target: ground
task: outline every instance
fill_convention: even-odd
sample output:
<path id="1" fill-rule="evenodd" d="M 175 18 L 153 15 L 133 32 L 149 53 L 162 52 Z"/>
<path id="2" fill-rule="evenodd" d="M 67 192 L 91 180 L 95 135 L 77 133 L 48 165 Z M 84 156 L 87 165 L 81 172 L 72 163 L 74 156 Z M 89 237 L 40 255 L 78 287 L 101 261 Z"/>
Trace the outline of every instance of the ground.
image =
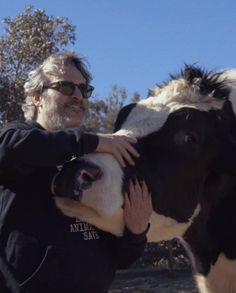
<path id="1" fill-rule="evenodd" d="M 124 271 L 120 271 L 118 272 L 109 292 L 110 293 L 173 293 L 198 293 L 190 270 L 175 270 L 172 274 L 167 270 L 163 271 L 159 271 L 155 269 L 138 269 L 140 270 Z"/>

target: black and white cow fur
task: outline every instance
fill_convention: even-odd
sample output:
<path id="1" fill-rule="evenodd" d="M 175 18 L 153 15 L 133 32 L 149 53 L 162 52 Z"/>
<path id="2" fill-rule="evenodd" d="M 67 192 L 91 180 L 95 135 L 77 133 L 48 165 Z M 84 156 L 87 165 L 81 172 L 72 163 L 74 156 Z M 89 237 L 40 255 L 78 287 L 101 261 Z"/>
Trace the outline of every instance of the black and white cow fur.
<path id="1" fill-rule="evenodd" d="M 116 134 L 125 135 L 139 139 L 136 147 L 140 155 L 134 167 L 130 166 L 122 169 L 113 157 L 107 154 L 91 154 L 68 163 L 54 180 L 54 190 L 57 195 L 56 202 L 59 208 L 68 216 L 75 216 L 115 235 L 122 235 L 124 226 L 123 217 L 123 191 L 127 189 L 127 181 L 134 176 L 145 179 L 152 194 L 154 212 L 151 217 L 151 225 L 148 235 L 148 241 L 170 240 L 176 237 L 181 239 L 190 256 L 200 292 L 223 293 L 236 293 L 236 132 L 236 123 L 233 109 L 236 109 L 236 95 L 234 96 L 235 71 L 227 71 L 219 73 L 208 73 L 196 67 L 186 66 L 179 76 L 172 77 L 170 81 L 157 87 L 150 93 L 149 97 L 135 104 L 128 105 L 121 110 L 116 121 Z"/>

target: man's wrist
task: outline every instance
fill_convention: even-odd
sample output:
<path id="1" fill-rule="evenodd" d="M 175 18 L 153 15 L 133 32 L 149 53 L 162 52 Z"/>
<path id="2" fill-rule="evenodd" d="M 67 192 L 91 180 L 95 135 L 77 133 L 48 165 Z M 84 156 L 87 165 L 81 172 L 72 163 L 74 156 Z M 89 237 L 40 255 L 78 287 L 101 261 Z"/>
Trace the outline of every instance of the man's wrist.
<path id="1" fill-rule="evenodd" d="M 139 233 L 138 234 L 133 232 L 126 226 L 125 227 L 124 233 L 124 237 L 131 238 L 135 240 L 139 240 L 141 241 L 146 239 L 146 235 L 149 230 L 150 226 L 150 223 L 148 223 L 147 227 L 143 232 Z"/>

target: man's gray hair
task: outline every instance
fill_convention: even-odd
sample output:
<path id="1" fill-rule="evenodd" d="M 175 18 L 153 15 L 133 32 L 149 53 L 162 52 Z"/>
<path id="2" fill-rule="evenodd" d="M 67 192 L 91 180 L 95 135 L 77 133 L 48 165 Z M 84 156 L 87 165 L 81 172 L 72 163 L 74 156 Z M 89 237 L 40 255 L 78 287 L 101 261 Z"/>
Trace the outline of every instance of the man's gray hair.
<path id="1" fill-rule="evenodd" d="M 49 81 L 49 76 L 56 76 L 60 77 L 64 72 L 65 66 L 69 66 L 71 65 L 76 67 L 81 73 L 85 79 L 87 84 L 92 80 L 92 77 L 86 66 L 84 57 L 76 54 L 76 53 L 67 51 L 69 52 L 64 52 L 56 53 L 51 55 L 39 66 L 28 74 L 28 78 L 24 85 L 25 95 L 26 97 L 21 109 L 23 110 L 25 119 L 28 120 L 36 120 L 37 111 L 36 107 L 33 102 L 33 97 L 41 94 L 43 90 L 43 86 Z"/>

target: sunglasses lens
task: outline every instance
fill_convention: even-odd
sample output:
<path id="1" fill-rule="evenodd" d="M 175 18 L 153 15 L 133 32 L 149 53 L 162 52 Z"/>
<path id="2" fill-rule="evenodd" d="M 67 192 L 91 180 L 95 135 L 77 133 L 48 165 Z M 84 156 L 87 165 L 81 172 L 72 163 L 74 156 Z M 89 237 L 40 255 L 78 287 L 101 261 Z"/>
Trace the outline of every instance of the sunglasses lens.
<path id="1" fill-rule="evenodd" d="M 88 86 L 87 90 L 87 94 L 88 98 L 91 96 L 94 89 L 94 87 L 92 86 Z"/>
<path id="2" fill-rule="evenodd" d="M 73 84 L 67 84 L 61 83 L 58 87 L 58 91 L 60 91 L 63 95 L 68 96 L 72 96 L 75 90 L 75 85 Z"/>
<path id="3" fill-rule="evenodd" d="M 80 84 L 79 87 L 82 94 L 85 99 L 88 99 L 92 94 L 94 88 L 93 87 L 93 86 L 88 85 L 84 84 Z"/>

